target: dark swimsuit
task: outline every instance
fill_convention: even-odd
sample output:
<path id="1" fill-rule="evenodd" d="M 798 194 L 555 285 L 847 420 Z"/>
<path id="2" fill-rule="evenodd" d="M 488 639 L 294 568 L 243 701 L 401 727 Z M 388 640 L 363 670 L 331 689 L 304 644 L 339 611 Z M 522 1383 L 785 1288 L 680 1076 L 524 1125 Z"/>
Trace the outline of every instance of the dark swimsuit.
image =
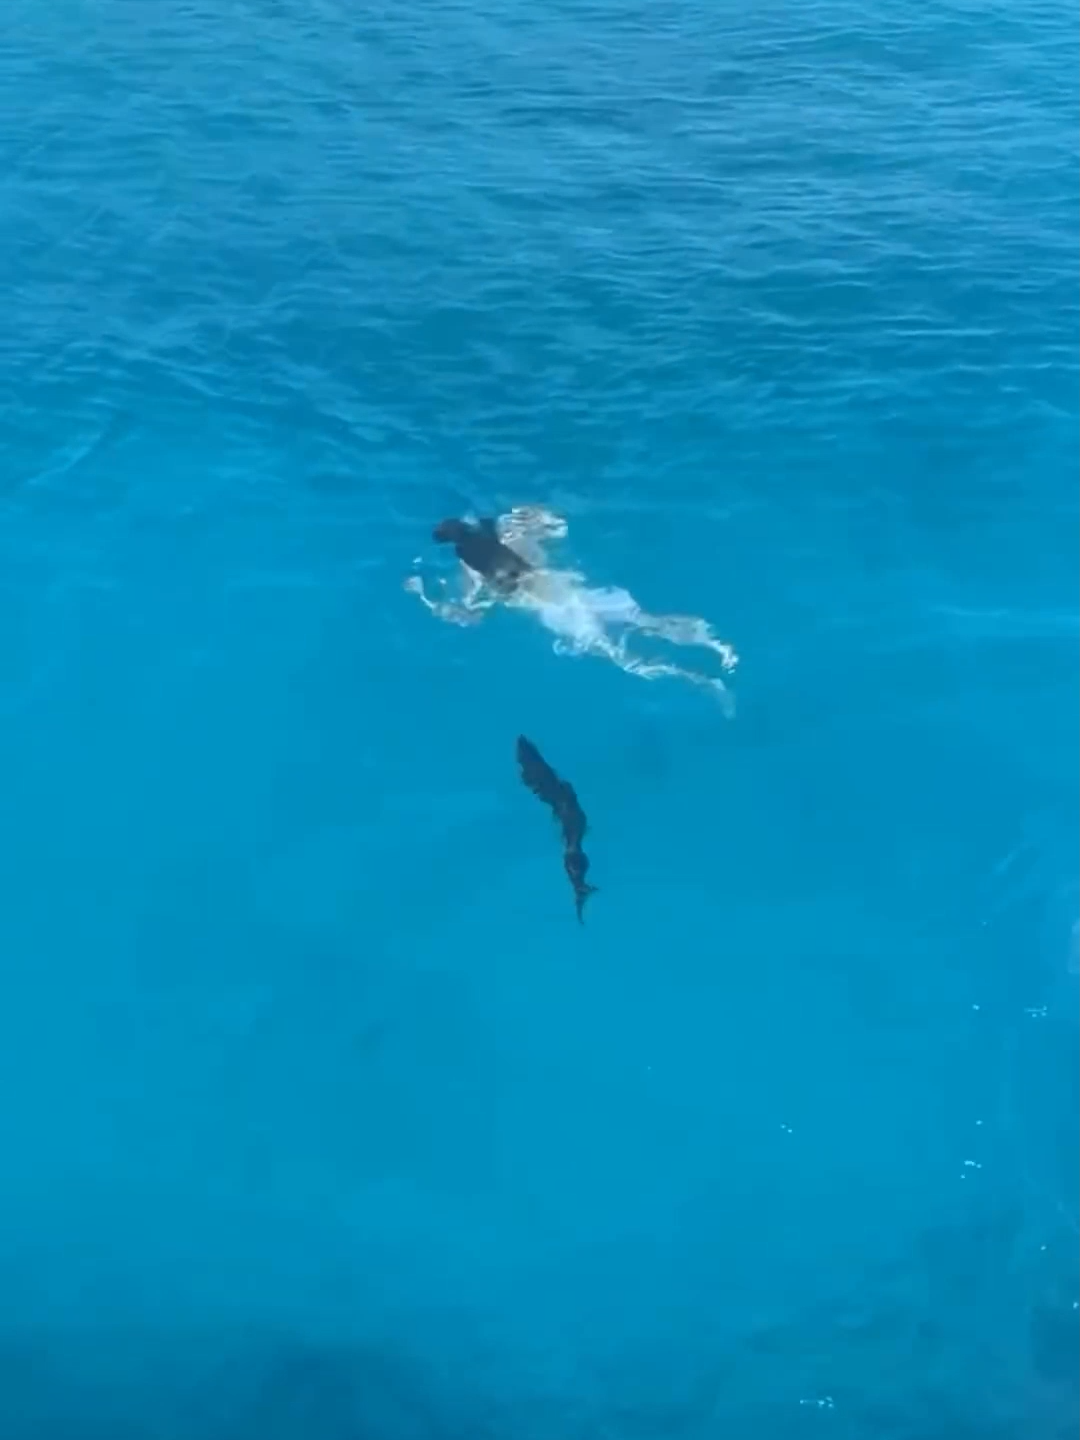
<path id="1" fill-rule="evenodd" d="M 512 593 L 522 578 L 533 570 L 532 566 L 498 539 L 494 521 L 486 518 L 474 526 L 461 522 L 444 522 L 446 540 L 450 540 L 459 559 L 494 589 L 505 595 Z"/>

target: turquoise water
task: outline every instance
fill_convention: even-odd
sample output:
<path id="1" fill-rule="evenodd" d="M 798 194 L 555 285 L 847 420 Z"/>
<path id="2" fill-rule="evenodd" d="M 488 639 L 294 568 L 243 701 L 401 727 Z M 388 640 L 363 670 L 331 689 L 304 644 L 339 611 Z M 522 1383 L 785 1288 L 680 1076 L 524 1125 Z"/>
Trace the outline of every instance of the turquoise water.
<path id="1" fill-rule="evenodd" d="M 1077 1404 L 1077 244 L 1077 23 L 1067 5 L 753 4 L 342 7 L 328 0 L 149 6 L 8 0 L 0 30 L 3 508 L 0 517 L 0 704 L 6 824 L 0 916 L 0 1430 L 5 1440 L 835 1440 L 1056 1440 L 1074 1433 Z M 541 503 L 568 517 L 568 560 L 594 584 L 626 586 L 649 610 L 703 615 L 741 652 L 730 722 L 706 693 L 561 655 L 529 616 L 501 612 L 469 630 L 440 625 L 401 589 L 415 559 L 447 572 L 428 535 L 441 517 Z M 550 820 L 516 775 L 516 734 L 528 734 L 582 797 L 597 894 L 578 928 Z"/>

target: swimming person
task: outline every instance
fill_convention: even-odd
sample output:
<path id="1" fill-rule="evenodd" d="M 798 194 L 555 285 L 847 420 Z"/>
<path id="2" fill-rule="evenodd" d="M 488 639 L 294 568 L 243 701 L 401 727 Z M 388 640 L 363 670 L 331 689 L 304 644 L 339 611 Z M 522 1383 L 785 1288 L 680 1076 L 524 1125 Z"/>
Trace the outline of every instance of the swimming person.
<path id="1" fill-rule="evenodd" d="M 508 596 L 522 577 L 534 568 L 500 539 L 495 521 L 488 519 L 473 524 L 459 519 L 449 519 L 441 522 L 432 533 L 437 543 L 452 544 L 459 559 L 467 571 L 477 575 L 497 593 Z"/>
<path id="2" fill-rule="evenodd" d="M 679 646 L 697 646 L 714 651 L 725 674 L 734 670 L 738 658 L 732 646 L 718 639 L 703 618 L 675 615 L 654 616 L 643 610 L 629 592 L 617 587 L 589 587 L 580 573 L 550 566 L 545 545 L 567 536 L 566 520 L 542 507 L 516 507 L 496 520 L 445 519 L 432 532 L 436 542 L 453 544 L 462 569 L 462 586 L 459 598 L 431 598 L 419 574 L 410 576 L 404 583 L 438 619 L 462 625 L 476 624 L 496 605 L 533 614 L 555 637 L 553 648 L 560 655 L 595 655 L 609 660 L 627 673 L 646 679 L 681 678 L 713 691 L 729 715 L 733 713 L 733 700 L 723 679 L 663 661 L 636 656 L 627 645 L 632 635 L 648 636 Z"/>

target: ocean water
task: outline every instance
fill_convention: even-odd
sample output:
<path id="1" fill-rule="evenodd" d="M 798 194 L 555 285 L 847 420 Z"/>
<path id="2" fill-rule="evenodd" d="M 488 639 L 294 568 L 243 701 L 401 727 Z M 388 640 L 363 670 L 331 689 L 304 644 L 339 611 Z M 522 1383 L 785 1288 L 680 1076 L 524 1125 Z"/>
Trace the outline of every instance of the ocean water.
<path id="1" fill-rule="evenodd" d="M 0 696 L 4 805 L 0 926 L 0 1436 L 15 1440 L 1054 1440 L 1075 1434 L 1078 1381 L 1078 32 L 1065 3 L 589 3 L 348 7 L 329 0 L 7 2 L 0 23 L 0 434 Z M 706 692 L 562 655 L 529 616 L 498 612 L 470 629 L 440 625 L 401 586 L 414 565 L 451 575 L 429 532 L 439 518 L 527 504 L 567 517 L 566 560 L 596 585 L 625 585 L 649 610 L 705 616 L 740 652 L 730 721 Z M 516 735 L 529 735 L 581 796 L 597 893 L 578 927 L 551 822 L 515 773 Z"/>

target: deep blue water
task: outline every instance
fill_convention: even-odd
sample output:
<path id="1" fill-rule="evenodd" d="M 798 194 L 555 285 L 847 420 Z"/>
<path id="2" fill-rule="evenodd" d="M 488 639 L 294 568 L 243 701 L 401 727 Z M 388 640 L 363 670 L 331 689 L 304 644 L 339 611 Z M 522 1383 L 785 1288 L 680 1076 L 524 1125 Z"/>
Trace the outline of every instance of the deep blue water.
<path id="1" fill-rule="evenodd" d="M 15 1440 L 1062 1440 L 1077 1416 L 1078 47 L 1075 8 L 1062 3 L 556 3 L 347 8 L 331 0 L 6 2 L 0 24 L 2 496 L 0 662 L 4 811 L 0 921 L 0 1435 Z M 699 691 L 562 656 L 525 616 L 500 613 L 472 630 L 439 625 L 400 587 L 417 555 L 435 573 L 434 521 L 529 502 L 567 515 L 569 555 L 594 583 L 626 585 L 649 609 L 706 615 L 741 651 L 733 721 Z M 513 740 L 523 729 L 574 784 L 589 815 L 595 898 L 578 928 L 550 821 L 516 776 Z"/>

